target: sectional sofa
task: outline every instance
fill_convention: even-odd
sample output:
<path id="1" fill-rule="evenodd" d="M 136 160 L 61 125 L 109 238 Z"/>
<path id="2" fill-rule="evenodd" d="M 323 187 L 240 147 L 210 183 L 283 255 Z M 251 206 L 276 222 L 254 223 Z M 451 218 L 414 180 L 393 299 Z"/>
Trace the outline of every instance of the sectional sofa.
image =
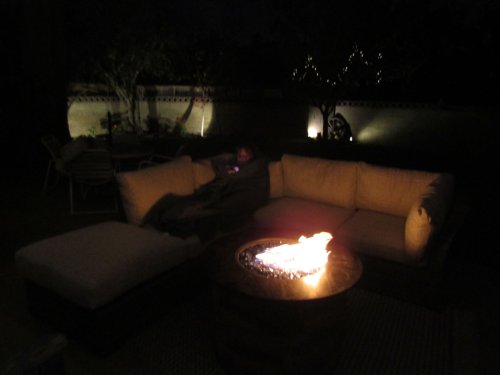
<path id="1" fill-rule="evenodd" d="M 441 284 L 448 251 L 463 220 L 466 210 L 455 201 L 454 188 L 454 177 L 450 174 L 387 167 L 370 164 L 365 162 L 332 160 L 288 154 L 284 154 L 280 160 L 271 162 L 269 166 L 270 180 L 270 199 L 268 204 L 254 213 L 254 225 L 274 233 L 283 232 L 289 235 L 311 234 L 323 230 L 331 232 L 334 237 L 334 246 L 344 246 L 362 256 L 365 270 L 361 285 L 367 288 L 431 306 L 439 305 L 441 297 Z M 117 176 L 126 216 L 129 223 L 139 224 L 150 206 L 165 193 L 189 194 L 197 187 L 215 178 L 208 159 L 191 161 L 189 157 L 183 157 L 171 163 L 145 170 L 124 173 Z"/>
<path id="2" fill-rule="evenodd" d="M 310 234 L 322 230 L 330 231 L 334 237 L 333 247 L 338 246 L 345 247 L 357 253 L 363 259 L 364 273 L 359 285 L 365 288 L 437 309 L 442 303 L 442 287 L 448 255 L 456 234 L 464 220 L 468 208 L 456 200 L 454 192 L 454 177 L 450 174 L 386 167 L 363 162 L 332 160 L 285 154 L 280 160 L 270 164 L 271 191 L 269 204 L 255 212 L 256 225 L 266 228 L 281 228 L 288 232 Z"/>
<path id="3" fill-rule="evenodd" d="M 19 272 L 25 280 L 29 307 L 34 314 L 89 343 L 100 352 L 105 353 L 122 340 L 123 326 L 132 327 L 161 313 L 163 305 L 189 294 L 187 286 L 197 288 L 200 274 L 197 261 L 204 248 L 195 238 L 185 240 L 141 228 L 142 219 L 152 205 L 166 193 L 186 195 L 215 177 L 209 158 L 193 161 L 190 156 L 182 156 L 170 162 L 140 170 L 123 172 L 116 176 L 126 222 L 105 222 L 28 245 L 16 252 L 16 261 Z M 454 201 L 453 178 L 450 174 L 382 167 L 362 162 L 331 160 L 287 154 L 269 164 L 270 182 L 270 202 L 255 212 L 252 221 L 254 226 L 273 233 L 282 232 L 296 236 L 326 230 L 334 235 L 334 246 L 343 246 L 359 254 L 363 259 L 364 273 L 359 285 L 401 298 L 432 306 L 439 305 L 443 271 L 450 246 L 463 218 Z"/>

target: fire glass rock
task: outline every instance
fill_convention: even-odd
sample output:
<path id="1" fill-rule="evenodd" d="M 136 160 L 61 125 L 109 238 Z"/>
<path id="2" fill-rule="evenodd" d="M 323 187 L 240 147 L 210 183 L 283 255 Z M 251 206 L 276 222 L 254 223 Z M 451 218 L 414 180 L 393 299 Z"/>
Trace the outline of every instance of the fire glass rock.
<path id="1" fill-rule="evenodd" d="M 239 253 L 239 263 L 249 271 L 267 278 L 275 278 L 292 280 L 301 278 L 311 273 L 309 273 L 304 271 L 290 272 L 286 270 L 273 268 L 266 265 L 260 260 L 257 257 L 257 255 L 264 252 L 268 249 L 285 244 L 285 242 L 281 240 L 268 240 L 270 241 L 258 243 L 243 250 Z"/>

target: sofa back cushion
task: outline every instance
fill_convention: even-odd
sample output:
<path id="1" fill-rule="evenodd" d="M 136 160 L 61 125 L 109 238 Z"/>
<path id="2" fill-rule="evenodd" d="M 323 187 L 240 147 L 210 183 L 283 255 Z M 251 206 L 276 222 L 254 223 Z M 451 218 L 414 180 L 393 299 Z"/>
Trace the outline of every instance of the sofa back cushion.
<path id="1" fill-rule="evenodd" d="M 413 260 L 420 260 L 424 254 L 426 250 L 431 244 L 435 234 L 441 227 L 448 213 L 452 201 L 454 184 L 454 180 L 452 176 L 448 174 L 443 174 L 438 177 L 432 182 L 418 199 L 414 202 L 406 219 L 405 228 L 405 249 L 407 256 Z"/>
<path id="2" fill-rule="evenodd" d="M 254 224 L 258 227 L 273 231 L 297 234 L 297 238 L 301 235 L 309 235 L 323 231 L 335 233 L 336 229 L 349 219 L 355 212 L 355 210 L 297 198 L 283 197 L 284 198 L 271 199 L 268 204 L 258 209 L 254 214 Z"/>
<path id="3" fill-rule="evenodd" d="M 270 183 L 270 198 L 279 198 L 283 197 L 283 188 L 284 190 L 283 181 L 283 169 L 281 161 L 271 161 L 268 166 L 269 171 Z"/>
<path id="4" fill-rule="evenodd" d="M 330 160 L 286 154 L 282 156 L 283 179 L 283 191 L 285 196 L 295 198 L 308 199 L 317 202 L 331 204 L 346 208 L 355 208 L 356 174 L 357 172 L 356 163 L 353 162 Z"/>
<path id="5" fill-rule="evenodd" d="M 134 171 L 121 172 L 117 176 L 117 181 L 126 217 L 128 222 L 139 225 L 150 208 L 163 196 L 168 193 L 172 193 L 180 195 L 188 195 L 193 193 L 194 189 L 194 183 L 192 163 L 190 156 L 182 156 L 170 162 L 164 163 L 160 165 Z"/>
<path id="6" fill-rule="evenodd" d="M 438 173 L 392 168 L 372 165 L 361 161 L 358 165 L 358 174 L 356 194 L 356 208 L 365 209 L 398 216 L 406 217 L 415 201 L 422 195 L 432 181 L 439 177 Z"/>

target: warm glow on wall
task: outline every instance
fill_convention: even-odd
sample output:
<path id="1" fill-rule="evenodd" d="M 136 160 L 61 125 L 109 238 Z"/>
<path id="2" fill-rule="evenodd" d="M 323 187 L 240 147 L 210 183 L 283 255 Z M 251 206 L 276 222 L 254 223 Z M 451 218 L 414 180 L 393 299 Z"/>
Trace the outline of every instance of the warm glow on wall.
<path id="1" fill-rule="evenodd" d="M 213 109 L 213 103 L 211 102 L 207 102 L 209 103 L 204 103 L 201 109 L 200 133 L 200 134 L 203 138 L 206 135 L 207 131 L 210 127 L 212 119 Z"/>
<path id="2" fill-rule="evenodd" d="M 357 135 L 357 140 L 362 143 L 373 143 L 383 138 L 383 129 L 375 124 L 368 124 L 368 126 L 367 126 L 360 131 Z"/>
<path id="3" fill-rule="evenodd" d="M 188 134 L 197 134 L 205 137 L 210 130 L 213 114 L 213 102 L 206 102 L 196 101 L 190 113 L 186 120 L 185 125 L 185 129 Z M 188 104 L 186 104 L 187 109 Z"/>
<path id="4" fill-rule="evenodd" d="M 310 138 L 316 138 L 318 133 L 322 133 L 322 118 L 321 114 L 317 108 L 311 107 L 310 107 L 309 111 L 308 122 L 308 126 L 307 130 L 309 139 Z"/>
<path id="5" fill-rule="evenodd" d="M 319 128 L 319 124 L 318 126 L 314 125 L 309 125 L 308 130 L 308 137 L 311 138 L 316 138 L 318 133 L 321 133 L 321 131 Z"/>

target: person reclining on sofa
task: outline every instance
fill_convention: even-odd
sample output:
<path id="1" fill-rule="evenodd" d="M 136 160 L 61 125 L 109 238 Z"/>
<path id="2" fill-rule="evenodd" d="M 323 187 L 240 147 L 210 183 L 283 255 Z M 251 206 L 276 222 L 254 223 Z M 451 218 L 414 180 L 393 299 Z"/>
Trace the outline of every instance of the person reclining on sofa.
<path id="1" fill-rule="evenodd" d="M 234 155 L 223 155 L 213 158 L 211 162 L 216 175 L 215 179 L 199 187 L 193 194 L 186 196 L 181 196 L 168 193 L 156 202 L 146 215 L 143 222 L 143 227 L 151 227 L 162 232 L 166 232 L 177 237 L 186 238 L 197 234 L 201 241 L 206 241 L 216 235 L 217 229 L 225 224 L 240 222 L 250 217 L 253 212 L 267 202 L 269 195 L 269 181 L 268 162 L 267 158 L 259 154 L 251 144 L 239 144 Z"/>

